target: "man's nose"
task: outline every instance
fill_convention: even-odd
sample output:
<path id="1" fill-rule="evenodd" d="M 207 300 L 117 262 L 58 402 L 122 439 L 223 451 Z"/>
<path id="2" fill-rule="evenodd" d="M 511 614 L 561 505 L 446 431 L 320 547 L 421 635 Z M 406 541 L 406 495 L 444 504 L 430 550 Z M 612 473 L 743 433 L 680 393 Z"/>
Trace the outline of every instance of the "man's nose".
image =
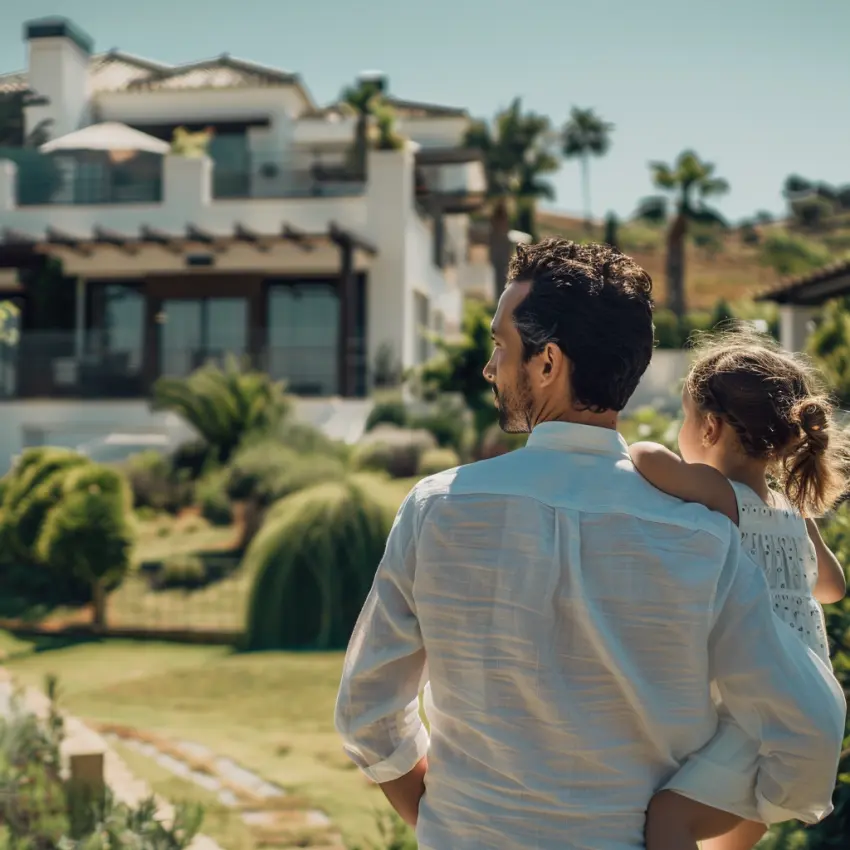
<path id="1" fill-rule="evenodd" d="M 483 376 L 486 381 L 491 384 L 495 382 L 495 376 L 492 369 L 492 361 L 488 361 L 483 370 Z"/>

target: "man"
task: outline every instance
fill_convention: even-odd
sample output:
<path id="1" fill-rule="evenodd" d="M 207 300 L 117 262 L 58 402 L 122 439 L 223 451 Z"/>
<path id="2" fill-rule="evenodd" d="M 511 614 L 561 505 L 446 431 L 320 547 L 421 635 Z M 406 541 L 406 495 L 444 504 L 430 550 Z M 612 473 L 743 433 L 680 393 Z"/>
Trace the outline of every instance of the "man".
<path id="1" fill-rule="evenodd" d="M 484 372 L 493 387 L 504 431 L 531 432 L 525 449 L 420 481 L 401 508 L 346 657 L 335 719 L 349 755 L 410 824 L 416 824 L 420 850 L 632 850 L 643 846 L 645 811 L 652 794 L 717 731 L 712 685 L 746 732 L 762 741 L 762 762 L 755 795 L 769 819 L 816 818 L 829 809 L 844 725 L 844 699 L 826 670 L 772 613 L 764 575 L 740 550 L 739 534 L 728 519 L 657 492 L 634 471 L 616 421 L 650 361 L 653 346 L 651 279 L 635 262 L 608 247 L 551 240 L 519 247 L 492 325 L 494 352 Z M 417 696 L 429 679 L 425 705 L 431 740 L 419 717 Z"/>

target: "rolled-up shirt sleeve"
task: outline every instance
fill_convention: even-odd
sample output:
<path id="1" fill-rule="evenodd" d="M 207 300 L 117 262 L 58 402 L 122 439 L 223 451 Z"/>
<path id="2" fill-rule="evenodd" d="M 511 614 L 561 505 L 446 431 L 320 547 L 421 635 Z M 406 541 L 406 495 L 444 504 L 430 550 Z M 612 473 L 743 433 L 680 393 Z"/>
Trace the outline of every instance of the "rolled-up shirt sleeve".
<path id="1" fill-rule="evenodd" d="M 427 679 L 426 657 L 413 599 L 413 585 L 416 559 L 417 507 L 415 491 L 407 498 L 397 514 L 370 592 L 356 624 L 346 653 L 335 715 L 336 728 L 342 737 L 345 751 L 365 775 L 377 783 L 385 783 L 407 774 L 428 751 L 429 737 L 419 714 L 419 695 Z"/>
<path id="2" fill-rule="evenodd" d="M 710 659 L 713 677 L 728 712 L 748 736 L 760 742 L 758 771 L 755 792 L 758 813 L 765 824 L 796 819 L 812 824 L 829 814 L 845 728 L 846 706 L 843 692 L 830 669 L 805 644 L 791 628 L 774 615 L 766 580 L 761 570 L 742 552 L 735 534 L 718 591 L 714 623 L 710 643 Z"/>

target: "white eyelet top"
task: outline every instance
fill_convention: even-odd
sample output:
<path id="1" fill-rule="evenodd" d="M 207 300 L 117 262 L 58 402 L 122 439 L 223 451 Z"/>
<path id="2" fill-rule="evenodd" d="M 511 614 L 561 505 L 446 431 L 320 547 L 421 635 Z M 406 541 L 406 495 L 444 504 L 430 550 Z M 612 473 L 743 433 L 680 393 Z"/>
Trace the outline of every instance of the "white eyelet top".
<path id="1" fill-rule="evenodd" d="M 764 570 L 771 592 L 774 611 L 784 622 L 791 626 L 811 649 L 828 664 L 830 663 L 823 610 L 813 595 L 818 575 L 817 556 L 803 518 L 781 494 L 772 491 L 771 495 L 776 507 L 769 506 L 749 487 L 738 482 L 730 482 L 736 494 L 743 550 Z"/>

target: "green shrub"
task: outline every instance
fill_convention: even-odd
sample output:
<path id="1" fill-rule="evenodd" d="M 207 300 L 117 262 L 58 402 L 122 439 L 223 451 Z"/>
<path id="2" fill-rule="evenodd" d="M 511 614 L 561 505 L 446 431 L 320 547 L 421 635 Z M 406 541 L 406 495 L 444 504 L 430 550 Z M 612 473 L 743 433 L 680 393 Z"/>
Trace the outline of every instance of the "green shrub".
<path id="1" fill-rule="evenodd" d="M 801 274 L 829 263 L 830 254 L 827 248 L 816 241 L 797 235 L 781 231 L 772 231 L 763 241 L 760 250 L 760 262 L 771 268 L 778 274 L 784 276 Z"/>
<path id="2" fill-rule="evenodd" d="M 352 460 L 355 469 L 387 472 L 391 477 L 398 478 L 411 477 L 417 473 L 422 455 L 426 452 L 437 447 L 436 439 L 427 431 L 401 429 L 391 426 L 379 426 L 364 436 L 355 448 Z"/>
<path id="3" fill-rule="evenodd" d="M 401 395 L 378 396 L 366 422 L 365 429 L 368 432 L 381 425 L 393 425 L 400 428 L 407 427 L 409 419 L 409 411 Z"/>
<path id="4" fill-rule="evenodd" d="M 461 462 L 457 453 L 453 449 L 445 448 L 438 448 L 427 451 L 423 454 L 420 460 L 418 472 L 419 476 L 425 476 L 435 474 L 459 466 Z"/>
<path id="5" fill-rule="evenodd" d="M 485 432 L 478 448 L 478 460 L 484 460 L 503 455 L 522 447 L 526 444 L 527 434 L 508 434 L 503 431 L 498 424 L 490 426 Z"/>
<path id="6" fill-rule="evenodd" d="M 233 515 L 232 506 L 227 494 L 227 483 L 229 479 L 229 471 L 225 469 L 219 469 L 212 472 L 196 483 L 195 488 L 195 502 L 200 508 L 202 516 L 213 525 L 220 526 L 229 526 L 233 521 Z"/>
<path id="7" fill-rule="evenodd" d="M 324 481 L 341 479 L 344 474 L 344 464 L 337 452 L 317 454 L 299 451 L 271 440 L 264 440 L 250 445 L 238 452 L 229 468 L 226 489 L 229 498 L 234 501 L 252 500 L 261 506 L 265 506 L 305 487 Z"/>
<path id="8" fill-rule="evenodd" d="M 273 439 L 283 446 L 293 451 L 304 454 L 320 454 L 328 456 L 334 456 L 344 460 L 348 454 L 348 448 L 344 443 L 334 440 L 327 436 L 320 430 L 309 424 L 290 420 L 284 420 L 273 433 Z M 251 441 L 247 441 L 244 446 L 249 446 Z"/>
<path id="9" fill-rule="evenodd" d="M 167 826 L 161 822 L 156 801 L 148 798 L 135 809 L 116 802 L 111 793 L 97 794 L 63 777 L 60 753 L 64 736 L 64 723 L 56 705 L 56 681 L 48 679 L 47 690 L 51 706 L 47 718 L 39 719 L 23 709 L 18 694 L 13 697 L 9 711 L 0 720 L 0 839 L 7 850 L 173 850 L 185 850 L 199 830 L 203 819 L 203 809 L 199 806 L 176 806 L 174 822 Z"/>
<path id="10" fill-rule="evenodd" d="M 677 451 L 679 422 L 671 417 L 659 412 L 653 408 L 648 406 L 640 408 L 630 415 L 620 418 L 618 429 L 628 444 L 640 441 L 648 441 L 660 443 L 673 451 Z"/>
<path id="11" fill-rule="evenodd" d="M 243 568 L 255 576 L 247 622 L 247 645 L 252 650 L 290 648 L 328 648 L 345 646 L 374 577 L 392 520 L 381 500 L 373 491 L 349 480 L 318 485 L 295 494 L 274 505 L 246 553 Z"/>
<path id="12" fill-rule="evenodd" d="M 434 437 L 440 447 L 453 449 L 462 457 L 468 457 L 475 442 L 474 418 L 471 411 L 461 396 L 443 394 L 424 412 L 410 416 L 409 428 L 428 430 Z"/>
<path id="13" fill-rule="evenodd" d="M 151 450 L 131 456 L 125 463 L 122 468 L 132 491 L 134 505 L 137 509 L 146 508 L 159 512 L 176 513 L 190 502 L 191 492 L 190 475 L 179 476 L 171 459 L 159 452 Z"/>
<path id="14" fill-rule="evenodd" d="M 310 455 L 296 455 L 291 464 L 267 479 L 262 495 L 263 503 L 270 504 L 315 484 L 342 480 L 346 474 L 344 464 L 336 456 Z"/>
<path id="15" fill-rule="evenodd" d="M 171 556 L 164 561 L 154 575 L 152 584 L 158 589 L 197 589 L 204 586 L 209 582 L 209 578 L 205 563 L 200 557 L 190 554 L 180 554 Z"/>
<path id="16" fill-rule="evenodd" d="M 653 313 L 653 319 L 656 344 L 659 349 L 679 349 L 683 347 L 685 341 L 683 337 L 681 322 L 674 312 L 666 308 L 657 308 Z"/>

